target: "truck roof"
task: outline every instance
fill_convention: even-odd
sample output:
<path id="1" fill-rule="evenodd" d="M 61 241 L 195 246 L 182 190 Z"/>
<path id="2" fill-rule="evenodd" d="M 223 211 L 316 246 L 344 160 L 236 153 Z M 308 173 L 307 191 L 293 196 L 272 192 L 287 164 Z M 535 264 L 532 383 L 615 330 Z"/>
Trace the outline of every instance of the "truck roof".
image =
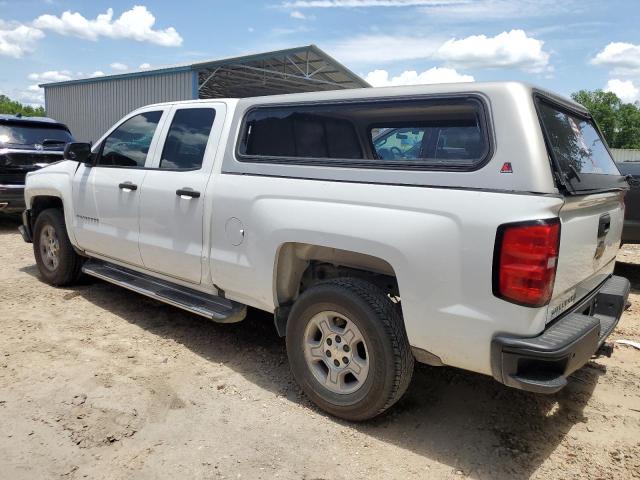
<path id="1" fill-rule="evenodd" d="M 298 93 L 242 98 L 221 98 L 159 103 L 155 105 L 180 104 L 213 101 L 237 101 L 242 106 L 285 103 L 364 99 L 386 97 L 396 97 L 432 94 L 485 93 L 498 90 L 527 91 L 532 95 L 538 93 L 550 98 L 575 110 L 588 113 L 583 106 L 569 98 L 524 82 L 502 81 L 500 82 L 471 82 L 416 85 L 350 89 Z"/>

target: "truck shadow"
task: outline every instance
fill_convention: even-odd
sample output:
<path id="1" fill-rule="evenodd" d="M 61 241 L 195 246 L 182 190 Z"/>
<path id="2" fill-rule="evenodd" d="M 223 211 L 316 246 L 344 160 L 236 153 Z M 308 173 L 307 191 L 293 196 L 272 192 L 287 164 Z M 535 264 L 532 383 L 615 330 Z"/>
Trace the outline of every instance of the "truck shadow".
<path id="1" fill-rule="evenodd" d="M 636 294 L 640 293 L 640 264 L 623 262 L 618 261 L 615 267 L 614 274 L 627 278 L 631 284 L 631 292 Z"/>
<path id="2" fill-rule="evenodd" d="M 0 214 L 0 235 L 7 234 L 18 234 L 18 227 L 21 223 L 21 219 L 20 215 L 16 214 Z"/>
<path id="3" fill-rule="evenodd" d="M 476 478 L 529 478 L 556 448 L 575 424 L 586 421 L 583 410 L 602 372 L 599 366 L 592 364 L 577 372 L 567 388 L 558 394 L 549 396 L 535 395 L 504 387 L 488 377 L 449 368 L 436 368 L 418 365 L 410 389 L 401 401 L 386 414 L 366 423 L 352 424 L 326 416 L 310 403 L 295 384 L 289 372 L 284 342 L 275 334 L 271 315 L 252 310 L 244 322 L 228 325 L 215 324 L 179 310 L 101 282 L 97 281 L 75 288 L 71 294 L 81 296 L 98 307 L 107 310 L 155 335 L 174 340 L 211 362 L 223 363 L 260 387 L 299 403 L 335 422 L 352 427 L 367 435 L 419 454 Z"/>

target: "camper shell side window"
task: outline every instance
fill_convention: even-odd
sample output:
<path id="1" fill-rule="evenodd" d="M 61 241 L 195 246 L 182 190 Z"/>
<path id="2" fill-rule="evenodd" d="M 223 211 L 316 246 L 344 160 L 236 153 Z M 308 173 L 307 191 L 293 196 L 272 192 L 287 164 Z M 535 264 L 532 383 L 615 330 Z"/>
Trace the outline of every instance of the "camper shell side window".
<path id="1" fill-rule="evenodd" d="M 382 100 L 286 105 L 268 105 L 252 108 L 245 114 L 236 151 L 239 161 L 283 164 L 314 165 L 389 169 L 459 170 L 466 171 L 478 169 L 488 161 L 491 151 L 489 128 L 484 102 L 474 97 L 457 98 Z"/>

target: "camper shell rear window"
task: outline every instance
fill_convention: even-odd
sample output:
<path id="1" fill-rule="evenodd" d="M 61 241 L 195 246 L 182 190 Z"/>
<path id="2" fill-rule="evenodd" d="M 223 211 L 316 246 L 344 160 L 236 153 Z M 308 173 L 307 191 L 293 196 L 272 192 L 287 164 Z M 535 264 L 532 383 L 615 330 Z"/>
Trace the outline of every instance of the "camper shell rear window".
<path id="1" fill-rule="evenodd" d="M 485 164 L 491 153 L 489 130 L 483 102 L 476 98 L 456 98 L 384 100 L 264 106 L 256 107 L 246 112 L 238 141 L 237 156 L 239 161 L 287 164 L 318 165 L 388 169 L 473 170 Z"/>
<path id="2" fill-rule="evenodd" d="M 540 123 L 542 128 L 548 153 L 557 172 L 559 180 L 570 193 L 584 192 L 626 188 L 626 183 L 619 171 L 598 128 L 592 118 L 584 113 L 572 110 L 540 95 L 536 95 L 535 100 Z"/>

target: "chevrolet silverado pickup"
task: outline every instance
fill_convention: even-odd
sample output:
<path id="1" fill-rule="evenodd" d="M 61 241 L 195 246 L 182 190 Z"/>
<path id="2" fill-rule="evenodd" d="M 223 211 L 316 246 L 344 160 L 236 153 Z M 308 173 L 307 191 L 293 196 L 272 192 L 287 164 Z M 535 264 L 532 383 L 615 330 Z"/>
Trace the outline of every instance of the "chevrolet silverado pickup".
<path id="1" fill-rule="evenodd" d="M 82 272 L 221 323 L 243 321 L 249 306 L 273 313 L 276 331 L 284 337 L 293 377 L 317 406 L 349 421 L 373 418 L 394 404 L 409 386 L 415 361 L 437 366 L 452 366 L 488 375 L 507 386 L 539 393 L 555 393 L 601 348 L 626 308 L 630 282 L 612 274 L 622 233 L 626 184 L 589 112 L 570 100 L 525 84 L 506 82 L 358 89 L 237 99 L 212 99 L 150 105 L 129 113 L 93 145 L 72 142 L 65 148 L 65 160 L 27 175 L 22 237 L 32 243 L 41 278 L 53 285 L 73 285 Z"/>

